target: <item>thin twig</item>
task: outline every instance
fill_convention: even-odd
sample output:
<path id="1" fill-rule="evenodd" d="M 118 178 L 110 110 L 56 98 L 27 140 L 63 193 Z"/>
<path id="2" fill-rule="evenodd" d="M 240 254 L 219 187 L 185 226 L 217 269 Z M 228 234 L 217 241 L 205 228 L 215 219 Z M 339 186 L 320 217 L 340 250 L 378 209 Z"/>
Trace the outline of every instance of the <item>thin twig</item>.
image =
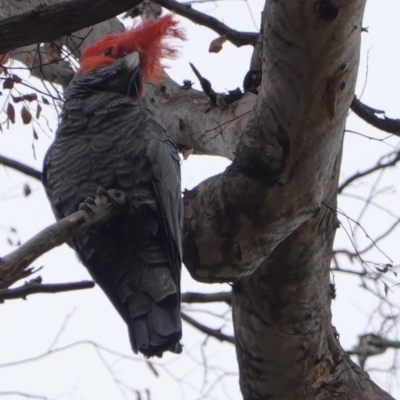
<path id="1" fill-rule="evenodd" d="M 225 292 L 207 293 L 185 292 L 187 293 L 182 293 L 181 298 L 182 302 L 187 303 L 201 303 L 220 302 L 224 302 L 230 305 L 231 303 L 231 292 Z"/>
<path id="2" fill-rule="evenodd" d="M 41 172 L 35 169 L 17 161 L 0 155 L 0 164 L 4 165 L 4 166 L 12 168 L 24 174 L 34 178 L 40 181 L 41 181 Z"/>
<path id="3" fill-rule="evenodd" d="M 96 205 L 92 206 L 94 215 L 84 210 L 80 210 L 62 219 L 46 228 L 11 253 L 1 258 L 0 259 L 0 289 L 5 289 L 18 280 L 33 273 L 33 268 L 28 268 L 29 265 L 40 256 L 53 248 L 62 244 L 70 239 L 74 235 L 84 232 L 96 225 L 103 224 L 122 210 L 111 203 L 105 202 L 109 200 L 101 196 L 95 196 Z M 126 199 L 123 192 L 119 192 L 119 199 L 122 206 Z"/>
<path id="4" fill-rule="evenodd" d="M 40 293 L 53 293 L 51 294 L 62 292 L 78 290 L 93 288 L 96 284 L 92 281 L 84 281 L 64 283 L 50 284 L 44 284 L 40 283 L 35 280 L 33 280 L 19 287 L 10 289 L 0 289 L 0 303 L 5 300 L 18 299 L 25 299 L 28 295 Z"/>
<path id="5" fill-rule="evenodd" d="M 233 336 L 230 336 L 222 333 L 220 329 L 213 329 L 206 326 L 200 323 L 189 316 L 185 313 L 181 312 L 181 318 L 188 323 L 202 332 L 217 339 L 221 341 L 225 341 L 234 344 L 235 340 Z"/>
<path id="6" fill-rule="evenodd" d="M 227 39 L 233 44 L 238 47 L 251 44 L 256 40 L 258 33 L 256 32 L 240 32 L 233 29 L 213 17 L 193 9 L 190 4 L 183 4 L 173 0 L 154 0 L 154 2 L 159 4 L 163 7 L 176 13 L 188 19 L 197 24 L 208 27 L 216 32 L 220 35 L 226 35 Z"/>
<path id="7" fill-rule="evenodd" d="M 385 163 L 382 162 L 383 159 L 388 157 L 388 155 L 385 156 L 380 159 L 375 166 L 371 167 L 368 169 L 362 172 L 357 173 L 353 175 L 348 178 L 342 183 L 340 184 L 338 189 L 338 193 L 340 193 L 351 183 L 356 180 L 360 178 L 368 175 L 376 171 L 387 168 L 388 167 L 396 165 L 400 160 L 400 152 L 396 152 L 398 153 L 395 153 L 395 157 L 389 161 Z"/>
<path id="8" fill-rule="evenodd" d="M 34 394 L 17 391 L 3 391 L 5 392 L 0 392 L 0 396 L 19 396 L 26 399 L 29 398 L 29 399 L 46 400 L 50 400 L 50 398 L 45 396 L 39 395 L 34 395 Z"/>
<path id="9" fill-rule="evenodd" d="M 38 355 L 20 360 L 16 361 L 7 362 L 7 363 L 0 364 L 0 368 L 6 368 L 18 366 L 26 364 L 40 360 L 45 358 L 53 354 L 60 353 L 79 346 L 85 346 L 89 345 L 102 350 L 108 353 L 124 359 L 140 362 L 144 362 L 146 361 L 138 357 L 133 356 L 122 353 L 97 343 L 91 340 L 81 340 L 59 347 L 50 349 Z"/>
<path id="10" fill-rule="evenodd" d="M 400 136 L 400 119 L 392 119 L 385 116 L 382 118 L 378 117 L 377 114 L 384 114 L 384 111 L 375 109 L 368 106 L 364 104 L 358 99 L 354 96 L 351 108 L 355 114 L 368 123 L 377 128 L 386 132 Z"/>

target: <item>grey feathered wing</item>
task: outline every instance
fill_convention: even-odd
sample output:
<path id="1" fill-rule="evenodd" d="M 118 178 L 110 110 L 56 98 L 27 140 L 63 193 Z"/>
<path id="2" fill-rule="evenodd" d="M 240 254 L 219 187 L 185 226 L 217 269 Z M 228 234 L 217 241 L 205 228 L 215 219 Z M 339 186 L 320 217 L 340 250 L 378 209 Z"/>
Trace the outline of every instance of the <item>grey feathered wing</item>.
<path id="1" fill-rule="evenodd" d="M 176 148 L 166 135 L 164 130 L 149 110 L 143 108 L 141 102 L 115 93 L 100 93 L 85 99 L 67 99 L 63 110 L 61 123 L 57 132 L 56 139 L 45 158 L 43 181 L 55 215 L 59 219 L 76 211 L 81 203 L 88 197 L 94 197 L 98 187 L 123 190 L 127 196 L 130 207 L 105 225 L 72 239 L 71 244 L 95 280 L 102 288 L 128 325 L 133 350 L 141 352 L 147 356 L 160 355 L 166 350 L 180 352 L 181 323 L 180 318 L 180 289 L 182 210 L 179 157 Z"/>

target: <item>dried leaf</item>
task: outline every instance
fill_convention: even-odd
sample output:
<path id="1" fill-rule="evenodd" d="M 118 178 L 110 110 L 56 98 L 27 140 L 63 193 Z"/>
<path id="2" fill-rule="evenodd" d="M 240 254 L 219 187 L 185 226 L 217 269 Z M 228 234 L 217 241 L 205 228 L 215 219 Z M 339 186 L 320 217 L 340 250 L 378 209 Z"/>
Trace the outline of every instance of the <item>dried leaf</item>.
<path id="1" fill-rule="evenodd" d="M 32 94 L 27 94 L 19 96 L 12 96 L 14 102 L 17 103 L 21 101 L 26 100 L 30 102 L 38 99 L 36 93 L 30 93 Z"/>
<path id="2" fill-rule="evenodd" d="M 225 35 L 221 35 L 221 36 L 215 39 L 210 43 L 209 50 L 210 53 L 218 53 L 222 49 L 224 41 L 225 43 L 227 39 L 227 36 Z"/>
<path id="3" fill-rule="evenodd" d="M 35 148 L 34 141 L 32 142 L 32 146 L 33 156 L 36 161 L 36 152 Z"/>
<path id="4" fill-rule="evenodd" d="M 9 60 L 9 53 L 4 53 L 6 54 L 0 54 L 0 64 L 6 64 Z"/>
<path id="5" fill-rule="evenodd" d="M 387 298 L 388 294 L 389 288 L 387 284 L 384 282 L 383 281 L 385 295 Z"/>
<path id="6" fill-rule="evenodd" d="M 33 126 L 33 136 L 35 140 L 38 140 L 38 136 Z"/>
<path id="7" fill-rule="evenodd" d="M 3 132 L 2 125 L 0 123 L 0 132 Z"/>
<path id="8" fill-rule="evenodd" d="M 375 267 L 378 271 L 382 273 L 386 273 L 390 268 L 393 268 L 393 265 L 388 263 L 384 265 L 383 264 L 382 268 L 380 268 L 377 266 Z"/>
<path id="9" fill-rule="evenodd" d="M 14 244 L 12 240 L 10 239 L 12 238 L 7 237 L 7 241 L 10 246 L 14 246 Z"/>
<path id="10" fill-rule="evenodd" d="M 37 100 L 37 95 L 34 93 L 30 94 L 27 94 L 19 96 L 15 96 L 11 95 L 13 99 L 14 103 L 18 103 L 22 101 L 26 100 L 30 102 L 34 100 Z"/>
<path id="11" fill-rule="evenodd" d="M 31 194 L 31 190 L 29 185 L 28 184 L 24 184 L 23 189 L 23 190 L 25 197 L 27 197 Z"/>
<path id="12" fill-rule="evenodd" d="M 15 96 L 11 95 L 12 98 L 14 103 L 18 103 L 23 100 L 23 96 Z"/>
<path id="13" fill-rule="evenodd" d="M 24 124 L 29 124 L 31 121 L 32 120 L 32 116 L 29 110 L 24 106 L 23 106 L 21 110 L 21 114 L 22 120 Z"/>
<path id="14" fill-rule="evenodd" d="M 46 99 L 43 95 L 42 97 L 43 103 L 47 105 L 50 104 L 48 100 L 47 101 L 47 97 Z"/>
<path id="15" fill-rule="evenodd" d="M 14 227 L 10 227 L 10 231 L 13 233 L 17 233 L 17 229 Z"/>
<path id="16" fill-rule="evenodd" d="M 0 54 L 0 75 L 4 73 L 6 75 L 7 75 L 7 71 L 6 67 L 1 66 L 5 64 L 9 61 L 9 53 L 4 53 L 6 54 Z"/>
<path id="17" fill-rule="evenodd" d="M 27 101 L 31 102 L 37 100 L 37 94 L 35 93 L 30 93 L 32 94 L 27 94 L 24 96 Z"/>
<path id="18" fill-rule="evenodd" d="M 36 118 L 37 120 L 40 116 L 40 114 L 42 110 L 42 108 L 38 102 L 37 107 L 36 114 Z"/>
<path id="19" fill-rule="evenodd" d="M 15 111 L 14 106 L 10 103 L 8 103 L 7 109 L 6 113 L 7 112 L 8 119 L 14 124 L 15 122 Z"/>
<path id="20" fill-rule="evenodd" d="M 11 77 L 12 80 L 17 83 L 21 83 L 22 81 L 22 80 L 18 75 L 14 74 L 12 74 Z"/>
<path id="21" fill-rule="evenodd" d="M 10 78 L 8 78 L 4 80 L 3 85 L 3 89 L 12 89 L 14 85 L 14 81 Z"/>

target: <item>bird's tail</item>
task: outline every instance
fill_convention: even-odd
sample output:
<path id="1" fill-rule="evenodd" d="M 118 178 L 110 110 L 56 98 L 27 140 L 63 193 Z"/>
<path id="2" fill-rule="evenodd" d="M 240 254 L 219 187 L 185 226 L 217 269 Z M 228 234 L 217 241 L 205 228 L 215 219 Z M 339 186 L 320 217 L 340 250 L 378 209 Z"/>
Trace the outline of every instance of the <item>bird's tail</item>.
<path id="1" fill-rule="evenodd" d="M 174 279 L 171 271 L 173 267 L 180 269 L 180 265 L 172 267 L 161 230 L 159 222 L 155 219 L 148 218 L 141 231 L 134 237 L 127 232 L 119 232 L 115 227 L 122 225 L 121 221 L 116 221 L 114 225 L 107 226 L 107 235 L 99 234 L 93 236 L 89 233 L 73 240 L 73 244 L 92 276 L 109 298 L 128 326 L 130 340 L 132 348 L 135 353 L 140 352 L 147 357 L 156 356 L 161 357 L 164 351 L 180 353 L 182 348 L 179 342 L 182 335 L 180 312 L 180 287 L 179 276 Z"/>
<path id="2" fill-rule="evenodd" d="M 161 357 L 164 351 L 170 351 L 174 353 L 181 353 L 182 347 L 179 341 L 181 337 L 181 323 L 179 306 L 176 299 L 171 296 L 163 301 L 157 302 L 149 296 L 143 292 L 139 292 L 128 301 L 132 304 L 130 308 L 131 314 L 131 320 L 128 324 L 129 335 L 132 348 L 135 353 L 140 352 L 147 357 L 156 356 Z M 138 314 L 138 304 L 142 305 L 145 304 L 147 309 Z"/>
<path id="3" fill-rule="evenodd" d="M 162 356 L 163 351 L 170 351 L 174 353 L 180 353 L 182 348 L 179 342 L 182 335 L 180 313 L 180 297 L 179 290 L 176 286 L 171 276 L 169 268 L 158 263 L 148 264 L 149 260 L 146 260 L 146 264 L 143 274 L 140 286 L 137 288 L 127 285 L 124 281 L 123 286 L 127 289 L 126 298 L 126 304 L 129 311 L 129 320 L 127 321 L 131 345 L 134 352 L 142 352 L 146 357 L 157 356 Z M 137 262 L 134 269 L 138 266 Z"/>

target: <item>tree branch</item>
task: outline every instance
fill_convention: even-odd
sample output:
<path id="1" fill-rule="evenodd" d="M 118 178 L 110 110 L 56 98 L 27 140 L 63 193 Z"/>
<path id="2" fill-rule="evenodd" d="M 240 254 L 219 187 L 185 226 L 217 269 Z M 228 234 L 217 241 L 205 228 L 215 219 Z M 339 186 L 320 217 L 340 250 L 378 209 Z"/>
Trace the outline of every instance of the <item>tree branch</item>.
<path id="1" fill-rule="evenodd" d="M 0 289 L 8 288 L 11 284 L 24 277 L 28 276 L 34 272 L 33 268 L 27 268 L 32 262 L 40 256 L 53 248 L 62 244 L 67 241 L 73 236 L 86 231 L 96 225 L 101 225 L 121 211 L 121 209 L 108 202 L 107 196 L 98 195 L 95 199 L 96 205 L 92 207 L 94 214 L 85 210 L 78 211 L 62 219 L 46 228 L 11 253 L 1 258 L 0 259 Z M 117 197 L 120 195 L 121 206 L 125 201 L 125 195 L 121 192 L 115 192 Z"/>
<path id="2" fill-rule="evenodd" d="M 400 136 L 400 119 L 392 119 L 385 116 L 383 119 L 377 116 L 377 114 L 384 114 L 384 111 L 375 109 L 363 104 L 355 95 L 351 104 L 351 108 L 355 114 L 368 123 L 377 128 L 383 131 Z"/>
<path id="3" fill-rule="evenodd" d="M 0 391 L 0 396 L 18 396 L 27 399 L 46 400 L 51 400 L 49 397 L 40 395 L 36 395 L 31 393 L 27 393 L 19 391 L 2 391 L 1 393 Z"/>
<path id="4" fill-rule="evenodd" d="M 17 299 L 25 299 L 28 295 L 40 293 L 55 293 L 78 290 L 93 288 L 96 284 L 92 281 L 84 281 L 64 283 L 50 284 L 42 284 L 40 279 L 37 278 L 25 283 L 23 286 L 11 289 L 0 289 L 0 303 L 4 302 L 4 300 Z"/>
<path id="5" fill-rule="evenodd" d="M 353 175 L 348 178 L 342 183 L 340 184 L 338 188 L 338 192 L 339 194 L 351 183 L 356 180 L 360 178 L 368 175 L 376 171 L 387 168 L 388 167 L 396 165 L 396 163 L 400 161 L 400 152 L 395 152 L 394 155 L 393 159 L 385 163 L 382 163 L 382 159 L 386 158 L 393 154 L 386 155 L 379 160 L 376 165 L 362 172 L 357 173 Z"/>
<path id="6" fill-rule="evenodd" d="M 60 53 L 60 45 L 56 45 L 53 43 L 45 43 L 43 46 L 33 45 L 23 47 L 10 52 L 10 57 L 26 65 L 32 76 L 36 77 L 42 80 L 61 85 L 65 89 L 75 74 L 68 60 L 68 56 L 62 57 Z"/>
<path id="7" fill-rule="evenodd" d="M 358 356 L 361 367 L 364 368 L 367 358 L 373 356 L 379 355 L 384 353 L 387 349 L 391 348 L 396 349 L 400 349 L 400 341 L 393 341 L 372 333 L 368 333 L 360 336 L 359 339 L 359 343 L 355 346 L 353 350 L 347 351 L 347 354 L 352 355 L 356 355 Z"/>
<path id="8" fill-rule="evenodd" d="M 231 306 L 231 296 L 232 296 L 231 292 L 204 293 L 186 292 L 187 293 L 182 293 L 181 298 L 182 302 L 189 303 L 201 303 L 220 302 L 224 302 Z"/>
<path id="9" fill-rule="evenodd" d="M 9 17 L 0 21 L 0 36 L 2 39 L 0 43 L 0 54 L 6 53 L 14 49 L 31 44 L 47 42 L 89 26 L 105 21 L 134 7 L 141 3 L 141 0 L 121 0 L 117 2 L 113 2 L 108 0 L 69 0 L 50 5 L 39 5 L 29 11 L 16 16 Z"/>
<path id="10" fill-rule="evenodd" d="M 188 323 L 202 332 L 217 339 L 221 341 L 226 341 L 233 344 L 235 343 L 235 341 L 234 337 L 227 335 L 223 334 L 220 329 L 213 329 L 206 326 L 205 326 L 192 318 L 185 313 L 181 311 L 181 318 Z"/>
<path id="11" fill-rule="evenodd" d="M 35 169 L 17 161 L 0 155 L 0 164 L 4 165 L 4 166 L 12 168 L 22 173 L 38 180 L 41 181 L 41 172 Z"/>
<path id="12" fill-rule="evenodd" d="M 197 24 L 207 27 L 221 35 L 225 35 L 230 42 L 238 47 L 251 44 L 256 40 L 258 33 L 252 32 L 240 32 L 230 28 L 215 18 L 193 9 L 190 4 L 183 4 L 173 0 L 154 0 L 154 2 L 171 11 L 173 11 Z"/>

